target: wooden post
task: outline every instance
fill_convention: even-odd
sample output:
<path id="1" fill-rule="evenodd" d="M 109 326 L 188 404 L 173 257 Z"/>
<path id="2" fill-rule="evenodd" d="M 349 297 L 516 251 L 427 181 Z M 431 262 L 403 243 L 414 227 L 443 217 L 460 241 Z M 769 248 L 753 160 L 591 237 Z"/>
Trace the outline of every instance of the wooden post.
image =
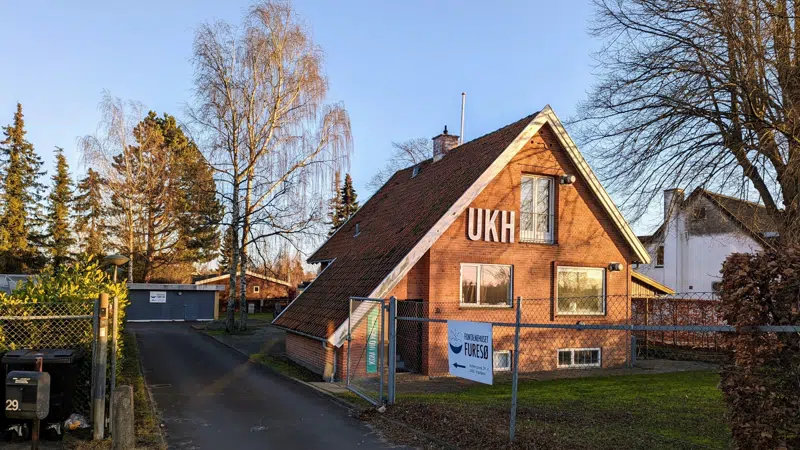
<path id="1" fill-rule="evenodd" d="M 105 422 L 105 406 L 106 384 L 108 337 L 108 310 L 109 296 L 106 292 L 99 295 L 98 327 L 98 331 L 95 337 L 97 343 L 92 365 L 94 376 L 94 384 L 92 385 L 93 423 L 93 440 L 104 440 Z"/>
<path id="2" fill-rule="evenodd" d="M 135 445 L 134 422 L 134 409 L 133 390 L 131 386 L 122 385 L 116 388 L 112 393 L 111 406 L 113 421 L 112 428 L 114 432 L 112 440 L 112 449 L 117 450 L 133 450 Z"/>

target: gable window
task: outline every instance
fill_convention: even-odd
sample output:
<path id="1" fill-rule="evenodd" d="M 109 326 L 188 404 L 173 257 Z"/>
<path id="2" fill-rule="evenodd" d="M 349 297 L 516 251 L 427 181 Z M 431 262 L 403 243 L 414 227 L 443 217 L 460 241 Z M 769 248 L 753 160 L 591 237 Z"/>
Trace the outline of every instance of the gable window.
<path id="1" fill-rule="evenodd" d="M 557 358 L 558 358 L 557 366 L 560 368 L 601 367 L 601 352 L 600 348 L 570 348 L 568 349 L 559 349 Z"/>
<path id="2" fill-rule="evenodd" d="M 254 285 L 253 288 L 253 292 L 257 294 L 260 293 L 260 286 L 256 285 Z"/>
<path id="3" fill-rule="evenodd" d="M 511 350 L 499 350 L 493 352 L 493 367 L 494 371 L 510 371 L 512 366 Z"/>
<path id="4" fill-rule="evenodd" d="M 655 266 L 658 267 L 663 267 L 664 265 L 664 246 L 660 244 L 657 248 L 656 253 L 656 261 Z"/>
<path id="5" fill-rule="evenodd" d="M 553 177 L 523 175 L 521 183 L 520 230 L 520 238 L 521 242 L 553 243 L 554 239 L 554 208 Z"/>
<path id="6" fill-rule="evenodd" d="M 461 304 L 467 306 L 510 306 L 512 295 L 512 266 L 508 265 L 482 264 L 461 264 Z"/>
<path id="7" fill-rule="evenodd" d="M 565 267 L 558 267 L 557 292 L 557 315 L 605 315 L 605 269 L 599 268 Z"/>

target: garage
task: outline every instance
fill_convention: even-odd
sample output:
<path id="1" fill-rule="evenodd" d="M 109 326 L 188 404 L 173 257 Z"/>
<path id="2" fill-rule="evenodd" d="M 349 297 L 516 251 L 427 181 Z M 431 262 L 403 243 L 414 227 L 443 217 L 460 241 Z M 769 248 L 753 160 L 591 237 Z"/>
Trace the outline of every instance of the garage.
<path id="1" fill-rule="evenodd" d="M 136 283 L 128 283 L 130 303 L 126 309 L 126 320 L 132 322 L 181 321 L 209 321 L 217 318 L 218 312 L 219 292 L 225 289 L 225 286 L 213 285 Z"/>

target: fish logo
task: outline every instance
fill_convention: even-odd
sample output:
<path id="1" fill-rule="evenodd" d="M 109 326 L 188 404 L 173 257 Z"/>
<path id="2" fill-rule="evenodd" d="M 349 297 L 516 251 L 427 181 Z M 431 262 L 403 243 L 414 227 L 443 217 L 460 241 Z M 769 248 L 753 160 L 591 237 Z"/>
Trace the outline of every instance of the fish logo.
<path id="1" fill-rule="evenodd" d="M 453 331 L 449 331 L 449 344 L 450 348 L 453 353 L 458 354 L 462 351 L 463 347 L 463 343 L 461 337 L 461 333 Z"/>

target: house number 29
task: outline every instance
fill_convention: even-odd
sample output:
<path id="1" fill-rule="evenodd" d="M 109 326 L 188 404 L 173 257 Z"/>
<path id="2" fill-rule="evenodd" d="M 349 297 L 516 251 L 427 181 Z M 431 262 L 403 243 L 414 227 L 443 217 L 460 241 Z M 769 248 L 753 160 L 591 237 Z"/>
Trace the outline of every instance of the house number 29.
<path id="1" fill-rule="evenodd" d="M 5 409 L 11 411 L 15 411 L 19 410 L 19 404 L 18 400 L 12 399 L 6 399 L 6 405 Z"/>

